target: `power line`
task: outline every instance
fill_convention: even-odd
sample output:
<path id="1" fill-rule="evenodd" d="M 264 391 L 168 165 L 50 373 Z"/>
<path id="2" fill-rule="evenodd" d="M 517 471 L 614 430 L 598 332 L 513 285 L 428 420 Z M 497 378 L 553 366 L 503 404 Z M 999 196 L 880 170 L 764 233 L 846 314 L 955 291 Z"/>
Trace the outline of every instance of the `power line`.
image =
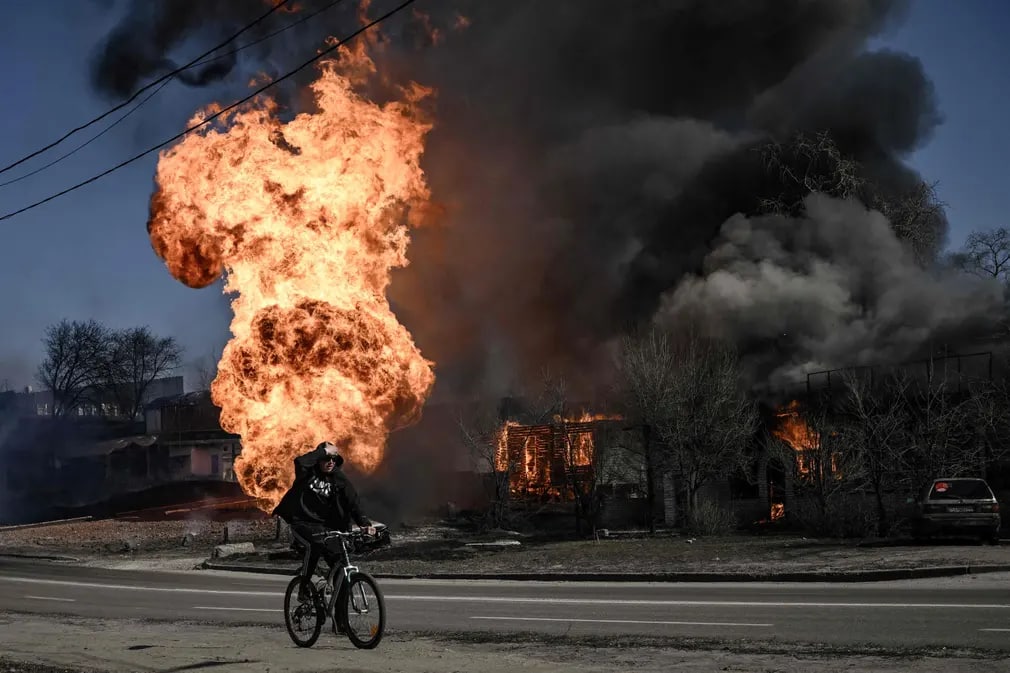
<path id="1" fill-rule="evenodd" d="M 207 64 L 236 54 L 272 38 L 305 22 L 343 2 L 343 0 L 333 0 L 333 1 L 317 10 L 303 16 L 299 19 L 277 30 L 249 43 L 243 45 L 231 51 L 215 56 L 205 58 L 194 65 L 193 67 Z"/>
<path id="2" fill-rule="evenodd" d="M 221 43 L 182 66 L 151 82 L 138 90 L 126 100 L 97 117 L 67 132 L 60 138 L 43 147 L 0 169 L 0 175 L 41 154 L 58 145 L 76 133 L 100 121 L 111 114 L 125 107 L 138 98 L 140 94 L 165 81 L 174 77 L 191 68 L 200 61 L 228 44 L 263 21 L 291 0 L 280 0 L 265 13 Z"/>
<path id="3" fill-rule="evenodd" d="M 171 79 L 165 81 L 133 108 L 125 113 L 112 123 L 100 132 L 92 137 L 88 140 L 50 162 L 32 171 L 7 181 L 0 183 L 0 188 L 14 184 L 42 172 L 73 155 L 90 144 L 106 134 L 136 111 L 171 82 Z"/>
<path id="4" fill-rule="evenodd" d="M 321 51 L 313 57 L 290 71 L 266 84 L 247 96 L 209 116 L 201 122 L 189 127 L 172 137 L 86 180 L 15 211 L 0 216 L 0 221 L 4 221 L 49 202 L 94 182 L 122 168 L 208 124 L 217 118 L 254 98 L 270 88 L 291 77 L 310 65 L 333 52 L 362 33 L 396 14 L 415 2 L 417 0 L 406 0 L 403 3 L 357 30 L 328 48 Z"/>
<path id="5" fill-rule="evenodd" d="M 65 160 L 109 132 L 149 101 L 174 79 L 175 75 L 170 73 L 139 90 L 138 94 L 158 84 L 156 89 L 143 99 L 134 107 L 93 137 L 52 161 L 34 170 L 13 179 L 0 183 L 0 188 L 11 185 L 38 174 Z M 334 0 L 328 4 L 277 30 L 228 52 L 219 55 L 206 57 L 190 65 L 177 69 L 182 71 L 208 64 L 229 57 L 272 38 L 305 22 L 343 2 L 343 0 Z M 75 132 L 71 132 L 61 140 L 39 151 L 40 153 L 58 144 Z M 100 117 L 76 130 L 83 129 L 102 118 Z M 124 106 L 131 101 L 127 101 L 120 106 L 109 111 L 106 115 Z M 14 164 L 0 171 L 1 173 L 19 164 Z M 28 159 L 35 155 L 30 155 L 21 161 Z"/>

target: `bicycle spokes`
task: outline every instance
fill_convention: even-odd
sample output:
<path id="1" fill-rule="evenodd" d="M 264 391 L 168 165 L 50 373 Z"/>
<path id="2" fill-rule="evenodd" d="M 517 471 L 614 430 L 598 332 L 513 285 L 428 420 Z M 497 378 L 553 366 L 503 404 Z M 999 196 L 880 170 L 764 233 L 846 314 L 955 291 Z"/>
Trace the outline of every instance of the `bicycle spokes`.
<path id="1" fill-rule="evenodd" d="M 359 576 L 353 578 L 349 588 L 346 604 L 346 622 L 348 630 L 362 641 L 370 641 L 379 636 L 382 629 L 381 620 L 381 607 L 378 599 L 371 585 Z"/>
<path id="2" fill-rule="evenodd" d="M 355 582 L 354 589 L 351 594 L 351 607 L 354 612 L 358 614 L 367 614 L 369 610 L 368 607 L 368 598 L 365 589 L 365 583 L 361 582 Z"/>

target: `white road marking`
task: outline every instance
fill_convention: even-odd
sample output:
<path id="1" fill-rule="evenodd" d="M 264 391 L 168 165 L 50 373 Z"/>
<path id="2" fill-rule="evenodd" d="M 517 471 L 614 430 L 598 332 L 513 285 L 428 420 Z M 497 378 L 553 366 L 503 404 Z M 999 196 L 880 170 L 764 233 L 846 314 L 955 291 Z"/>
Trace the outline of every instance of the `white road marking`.
<path id="1" fill-rule="evenodd" d="M 980 629 L 980 631 L 985 632 L 1010 632 L 1010 628 L 982 628 L 984 629 Z"/>
<path id="2" fill-rule="evenodd" d="M 180 593 L 192 593 L 230 595 L 265 596 L 283 596 L 283 592 L 271 591 L 231 590 L 204 589 L 181 587 L 157 587 L 134 585 L 96 583 L 76 581 L 57 580 L 4 576 L 0 575 L 0 581 L 8 581 L 26 583 L 65 586 L 110 589 L 149 591 Z"/>
<path id="3" fill-rule="evenodd" d="M 284 610 L 263 608 L 249 608 L 233 607 L 211 606 L 193 606 L 192 609 L 203 610 L 239 611 L 250 612 L 264 612 L 275 613 L 282 612 Z"/>
<path id="4" fill-rule="evenodd" d="M 546 618 L 540 617 L 506 617 L 484 616 L 471 616 L 471 619 L 480 620 L 526 621 L 572 623 L 594 623 L 652 625 L 704 626 L 751 627 L 771 627 L 775 624 L 712 622 L 661 621 L 645 620 L 597 619 Z"/>
<path id="5" fill-rule="evenodd" d="M 408 595 L 386 594 L 385 599 L 443 602 L 473 602 L 514 604 L 640 606 L 698 607 L 812 608 L 934 609 L 961 609 L 968 610 L 991 609 L 1005 610 L 1010 608 L 1010 604 L 917 603 L 777 601 L 668 600 L 632 600 L 597 598 L 504 597 L 500 596 Z M 143 591 L 221 595 L 282 597 L 284 592 L 274 591 L 230 590 L 181 587 L 156 587 L 140 585 L 112 584 L 6 576 L 0 575 L 0 581 L 63 586 Z"/>
<path id="6" fill-rule="evenodd" d="M 57 597 L 43 596 L 25 595 L 24 598 L 36 600 L 52 601 L 63 602 L 76 602 L 76 599 L 65 598 Z"/>
<path id="7" fill-rule="evenodd" d="M 582 599 L 578 598 L 462 596 L 388 595 L 384 596 L 388 600 L 401 600 L 463 602 L 557 604 L 592 605 L 664 606 L 677 607 L 766 607 L 785 608 L 796 607 L 837 608 L 911 608 L 924 609 L 928 608 L 949 609 L 1010 609 L 1010 604 L 900 603 L 776 601 L 663 600 Z"/>

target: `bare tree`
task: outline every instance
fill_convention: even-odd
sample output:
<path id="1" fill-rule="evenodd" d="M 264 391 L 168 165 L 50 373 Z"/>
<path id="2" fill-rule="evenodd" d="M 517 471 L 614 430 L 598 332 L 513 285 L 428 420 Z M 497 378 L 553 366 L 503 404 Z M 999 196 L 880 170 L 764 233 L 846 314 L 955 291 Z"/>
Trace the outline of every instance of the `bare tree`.
<path id="1" fill-rule="evenodd" d="M 849 440 L 849 429 L 831 409 L 827 399 L 817 399 L 802 407 L 797 406 L 781 416 L 780 425 L 774 432 L 774 437 L 767 444 L 770 455 L 782 464 L 792 485 L 793 498 L 787 505 L 787 516 L 820 533 L 832 535 L 851 533 L 851 517 L 844 516 L 847 498 L 858 489 L 864 478 L 864 466 L 859 446 Z"/>
<path id="2" fill-rule="evenodd" d="M 921 264 L 934 258 L 944 243 L 940 238 L 941 227 L 940 222 L 944 217 L 945 203 L 938 198 L 934 184 L 918 181 L 910 187 L 900 192 L 886 195 L 875 189 L 867 188 L 864 198 L 866 205 L 879 211 L 889 220 L 896 235 L 909 244 Z"/>
<path id="3" fill-rule="evenodd" d="M 644 429 L 642 445 L 643 457 L 646 473 L 646 497 L 650 532 L 655 532 L 655 497 L 656 475 L 661 467 L 660 459 L 664 451 L 657 445 L 661 435 L 655 430 L 666 425 L 670 407 L 674 404 L 675 389 L 674 384 L 676 360 L 670 338 L 666 333 L 654 329 L 643 334 L 622 338 L 616 364 L 619 372 L 619 394 L 624 399 L 633 421 L 642 425 Z"/>
<path id="4" fill-rule="evenodd" d="M 702 487 L 719 477 L 726 476 L 745 466 L 749 458 L 747 445 L 756 430 L 758 420 L 756 406 L 740 385 L 741 378 L 736 353 L 724 343 L 702 338 L 691 331 L 676 341 L 664 333 L 652 331 L 641 337 L 626 339 L 622 346 L 619 365 L 628 406 L 647 429 L 644 445 L 650 515 L 654 506 L 655 474 L 659 471 L 670 472 L 685 485 L 690 518 L 698 511 L 698 495 Z"/>
<path id="5" fill-rule="evenodd" d="M 538 387 L 531 395 L 527 396 L 529 401 L 522 418 L 523 422 L 532 425 L 543 424 L 562 420 L 568 411 L 569 397 L 568 384 L 563 377 L 555 375 L 549 369 L 543 369 Z"/>
<path id="6" fill-rule="evenodd" d="M 845 198 L 858 194 L 864 185 L 859 164 L 843 155 L 827 131 L 812 136 L 800 133 L 784 143 L 772 142 L 759 148 L 767 170 L 777 173 L 784 188 L 780 194 L 762 200 L 761 207 L 764 212 L 777 212 L 795 216 L 802 212 L 804 198 L 811 193 L 821 193 L 838 198 Z"/>
<path id="7" fill-rule="evenodd" d="M 811 193 L 820 193 L 837 198 L 858 198 L 866 207 L 878 210 L 888 218 L 897 236 L 908 243 L 921 263 L 933 259 L 943 243 L 939 238 L 945 204 L 936 197 L 935 185 L 918 181 L 902 191 L 885 192 L 864 177 L 865 171 L 859 163 L 842 153 L 827 131 L 812 135 L 800 133 L 783 143 L 771 142 L 759 148 L 768 171 L 777 174 L 782 187 L 781 193 L 762 200 L 759 206 L 763 212 L 778 212 L 793 216 L 802 214 L 804 197 Z"/>
<path id="8" fill-rule="evenodd" d="M 970 422 L 977 432 L 984 455 L 983 459 L 987 468 L 1000 464 L 1010 458 L 1010 447 L 1005 439 L 1010 436 L 1010 381 L 1002 380 L 993 382 L 987 382 L 974 386 L 969 402 Z"/>
<path id="9" fill-rule="evenodd" d="M 846 440 L 861 456 L 863 477 L 867 486 L 874 494 L 877 519 L 877 534 L 882 537 L 889 534 L 892 524 L 887 496 L 889 491 L 900 485 L 908 470 L 911 447 L 907 439 L 905 420 L 908 411 L 905 406 L 908 381 L 904 376 L 893 374 L 880 381 L 867 376 L 860 376 L 853 370 L 845 374 L 846 391 L 843 403 L 843 410 L 849 421 Z"/>
<path id="10" fill-rule="evenodd" d="M 478 472 L 488 475 L 488 498 L 491 503 L 484 526 L 493 528 L 502 526 L 511 521 L 516 514 L 511 506 L 513 483 L 513 475 L 527 467 L 521 463 L 523 457 L 510 455 L 508 443 L 510 428 L 519 425 L 548 425 L 560 427 L 564 422 L 567 400 L 567 386 L 564 380 L 544 371 L 538 386 L 519 398 L 524 402 L 508 413 L 513 418 L 505 419 L 501 411 L 496 412 L 479 404 L 470 405 L 458 414 L 457 423 L 462 441 L 470 454 L 473 463 Z"/>
<path id="11" fill-rule="evenodd" d="M 939 477 L 952 477 L 978 475 L 984 466 L 984 448 L 971 425 L 971 399 L 957 394 L 946 381 L 927 380 L 923 382 L 911 383 L 907 386 L 905 407 L 908 414 L 907 424 L 910 442 L 908 468 L 905 472 L 906 487 L 913 493 L 929 480 Z"/>
<path id="12" fill-rule="evenodd" d="M 216 375 L 217 364 L 211 356 L 202 356 L 193 362 L 192 366 L 196 377 L 196 385 L 199 390 L 209 390 Z"/>
<path id="13" fill-rule="evenodd" d="M 698 494 L 702 488 L 717 478 L 726 477 L 741 469 L 747 470 L 749 458 L 748 444 L 757 429 L 758 417 L 756 405 L 741 385 L 741 374 L 736 352 L 725 343 L 701 337 L 693 332 L 689 332 L 673 344 L 672 400 L 658 428 L 666 453 L 662 461 L 683 482 L 687 492 L 689 518 L 694 517 L 698 509 Z"/>
<path id="14" fill-rule="evenodd" d="M 183 351 L 173 337 L 159 337 L 153 334 L 149 328 L 145 326 L 125 329 L 112 333 L 103 361 L 101 375 L 102 388 L 116 401 L 120 414 L 127 418 L 134 419 L 139 415 L 146 400 L 147 391 L 154 381 L 176 370 L 180 365 Z"/>
<path id="15" fill-rule="evenodd" d="M 559 428 L 563 451 L 563 459 L 567 486 L 573 495 L 576 530 L 576 534 L 581 535 L 583 531 L 583 525 L 587 523 L 590 533 L 595 535 L 599 522 L 602 494 L 599 487 L 607 477 L 606 470 L 614 465 L 610 454 L 612 446 L 595 428 L 588 430 L 572 428 L 564 421 Z"/>
<path id="16" fill-rule="evenodd" d="M 457 420 L 461 438 L 469 453 L 477 473 L 489 475 L 489 482 L 485 482 L 489 490 L 487 494 L 490 506 L 486 513 L 485 528 L 502 528 L 508 520 L 511 473 L 514 467 L 511 463 L 504 441 L 505 428 L 494 413 L 487 409 L 480 409 L 466 413 L 461 411 L 458 415 Z"/>
<path id="17" fill-rule="evenodd" d="M 975 231 L 969 234 L 961 251 L 952 255 L 952 260 L 956 266 L 969 273 L 986 278 L 994 278 L 1005 284 L 1010 284 L 1010 230 L 1004 227 L 1000 227 L 986 231 Z"/>
<path id="18" fill-rule="evenodd" d="M 37 378 L 40 384 L 52 392 L 53 400 L 52 415 L 64 416 L 74 411 L 101 381 L 102 367 L 110 347 L 110 332 L 105 326 L 93 319 L 86 322 L 64 320 L 59 323 L 47 327 L 43 338 L 44 358 L 37 371 Z"/>

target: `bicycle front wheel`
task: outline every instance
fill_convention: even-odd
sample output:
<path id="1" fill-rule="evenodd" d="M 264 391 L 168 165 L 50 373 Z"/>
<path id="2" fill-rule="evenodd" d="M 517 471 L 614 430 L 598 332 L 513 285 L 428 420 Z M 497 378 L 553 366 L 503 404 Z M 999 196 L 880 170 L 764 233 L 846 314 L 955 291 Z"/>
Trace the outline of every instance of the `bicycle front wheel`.
<path id="1" fill-rule="evenodd" d="M 354 646 L 361 649 L 374 649 L 383 637 L 385 625 L 384 598 L 375 580 L 368 574 L 360 571 L 352 574 L 347 585 L 341 593 L 336 608 L 338 617 L 346 630 L 346 634 Z"/>
<path id="2" fill-rule="evenodd" d="M 294 643 L 300 647 L 311 647 L 319 637 L 325 617 L 325 613 L 319 593 L 311 581 L 305 580 L 300 575 L 293 578 L 286 589 L 284 601 L 285 622 L 288 633 Z M 299 599 L 299 591 L 304 582 L 304 595 Z"/>

